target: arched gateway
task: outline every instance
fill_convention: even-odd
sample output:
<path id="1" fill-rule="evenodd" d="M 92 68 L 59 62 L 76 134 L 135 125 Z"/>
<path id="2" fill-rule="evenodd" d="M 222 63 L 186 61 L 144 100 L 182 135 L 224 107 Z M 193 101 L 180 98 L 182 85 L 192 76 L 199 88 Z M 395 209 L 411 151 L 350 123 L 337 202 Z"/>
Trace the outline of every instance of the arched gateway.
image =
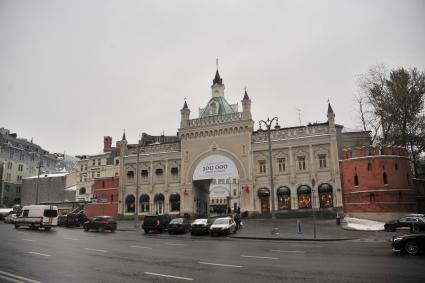
<path id="1" fill-rule="evenodd" d="M 197 215 L 204 215 L 226 213 L 229 208 L 236 209 L 240 206 L 239 197 L 239 175 L 237 167 L 233 161 L 227 156 L 220 154 L 213 154 L 201 159 L 195 168 L 192 176 L 193 198 L 193 212 Z"/>

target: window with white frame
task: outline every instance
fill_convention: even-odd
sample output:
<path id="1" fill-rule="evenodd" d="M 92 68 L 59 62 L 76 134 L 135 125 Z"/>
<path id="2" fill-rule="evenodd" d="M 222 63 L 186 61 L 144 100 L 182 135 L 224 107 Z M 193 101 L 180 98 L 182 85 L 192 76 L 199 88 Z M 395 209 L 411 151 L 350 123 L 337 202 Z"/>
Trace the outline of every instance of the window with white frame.
<path id="1" fill-rule="evenodd" d="M 266 172 L 266 161 L 264 160 L 259 160 L 258 163 L 259 169 L 259 173 L 261 174 L 265 174 Z"/>
<path id="2" fill-rule="evenodd" d="M 155 170 L 156 180 L 158 182 L 163 182 L 164 178 L 163 177 L 163 169 L 161 168 L 159 168 Z"/>
<path id="3" fill-rule="evenodd" d="M 277 159 L 278 165 L 278 171 L 281 172 L 281 173 L 286 171 L 286 159 L 284 158 L 279 158 Z"/>
<path id="4" fill-rule="evenodd" d="M 327 168 L 326 157 L 327 157 L 326 154 L 320 154 L 318 155 L 319 163 L 319 167 L 320 169 L 324 169 Z"/>
<path id="5" fill-rule="evenodd" d="M 306 170 L 306 157 L 304 156 L 298 156 L 297 159 L 297 167 L 299 171 L 303 171 Z"/>

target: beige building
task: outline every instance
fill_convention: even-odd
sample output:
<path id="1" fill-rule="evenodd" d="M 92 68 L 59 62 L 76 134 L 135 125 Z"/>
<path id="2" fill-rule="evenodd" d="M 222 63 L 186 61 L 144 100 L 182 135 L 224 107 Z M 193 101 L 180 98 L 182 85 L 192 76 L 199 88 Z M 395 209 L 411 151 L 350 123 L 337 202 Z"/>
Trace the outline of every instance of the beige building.
<path id="1" fill-rule="evenodd" d="M 140 215 L 157 213 L 203 215 L 240 207 L 241 212 L 254 213 L 270 213 L 273 207 L 272 198 L 277 213 L 286 213 L 293 210 L 309 210 L 313 207 L 325 210 L 334 210 L 342 205 L 340 176 L 338 158 L 342 145 L 338 147 L 338 140 L 342 140 L 342 126 L 335 125 L 335 114 L 329 104 L 326 122 L 291 128 L 273 127 L 270 132 L 272 155 L 271 169 L 268 148 L 268 136 L 266 131 L 255 131 L 251 113 L 251 101 L 246 91 L 241 101 L 242 108 L 239 112 L 238 104 L 229 104 L 226 100 L 224 94 L 225 87 L 217 70 L 212 87 L 211 97 L 205 107 L 199 109 L 199 115 L 196 119 L 190 117 L 191 112 L 186 102 L 181 110 L 181 119 L 177 137 L 173 140 L 160 139 L 147 143 L 142 143 L 137 154 L 138 149 L 133 145 L 128 145 L 124 137 L 120 144 L 120 203 L 118 213 L 122 215 L 132 215 L 138 210 Z M 270 170 L 273 169 L 274 190 L 271 189 Z"/>

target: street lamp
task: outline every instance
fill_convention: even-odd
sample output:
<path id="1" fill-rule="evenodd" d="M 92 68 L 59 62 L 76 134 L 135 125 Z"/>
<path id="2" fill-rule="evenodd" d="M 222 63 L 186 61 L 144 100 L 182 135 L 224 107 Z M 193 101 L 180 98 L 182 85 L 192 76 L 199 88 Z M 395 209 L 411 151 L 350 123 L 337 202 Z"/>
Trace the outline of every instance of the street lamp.
<path id="1" fill-rule="evenodd" d="M 139 211 L 139 173 L 140 175 L 139 168 L 140 151 L 141 143 L 141 139 L 139 139 L 137 147 L 137 152 L 136 171 L 136 197 L 135 214 L 134 218 L 135 222 L 135 227 L 139 227 L 139 219 L 138 215 Z"/>
<path id="2" fill-rule="evenodd" d="M 38 175 L 36 185 L 36 197 L 35 204 L 38 205 L 39 191 L 39 181 L 40 177 L 41 169 L 43 166 L 42 167 L 42 162 L 40 158 L 37 168 L 36 166 L 37 169 L 38 167 Z"/>
<path id="3" fill-rule="evenodd" d="M 278 118 L 276 117 L 271 118 L 273 119 L 267 118 L 267 120 L 260 120 L 259 123 L 259 131 L 262 131 L 261 125 L 264 124 L 266 128 L 268 140 L 269 161 L 270 169 L 270 178 L 271 192 L 272 200 L 271 198 L 272 204 L 272 214 L 271 212 L 272 219 L 276 219 L 275 210 L 275 195 L 274 191 L 273 172 L 273 162 L 272 158 L 271 139 L 271 130 L 273 122 L 276 122 L 275 129 L 279 129 L 280 127 L 278 123 Z"/>

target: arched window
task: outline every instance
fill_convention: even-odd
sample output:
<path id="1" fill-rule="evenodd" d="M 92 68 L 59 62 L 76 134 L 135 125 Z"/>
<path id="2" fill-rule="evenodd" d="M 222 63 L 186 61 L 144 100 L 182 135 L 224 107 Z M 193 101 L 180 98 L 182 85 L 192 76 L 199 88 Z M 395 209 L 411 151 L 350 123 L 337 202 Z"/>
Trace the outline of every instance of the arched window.
<path id="1" fill-rule="evenodd" d="M 305 185 L 301 185 L 297 190 L 298 196 L 298 205 L 300 209 L 305 208 L 310 208 L 312 207 L 311 200 L 311 189 L 309 186 Z"/>
<path id="2" fill-rule="evenodd" d="M 170 211 L 173 212 L 180 211 L 180 195 L 177 193 L 172 193 L 169 198 L 170 206 Z"/>
<path id="3" fill-rule="evenodd" d="M 333 195 L 332 191 L 333 191 L 332 187 L 330 184 L 324 183 L 325 184 L 321 184 L 318 188 L 319 197 L 320 203 L 320 207 L 322 208 L 326 208 L 333 207 Z"/>
<path id="4" fill-rule="evenodd" d="M 154 197 L 154 203 L 155 213 L 158 214 L 164 214 L 164 202 L 165 198 L 163 194 L 161 193 L 157 193 Z"/>
<path id="5" fill-rule="evenodd" d="M 386 172 L 384 172 L 383 175 L 383 179 L 384 185 L 388 185 L 388 180 Z"/>
<path id="6" fill-rule="evenodd" d="M 86 194 L 86 189 L 87 188 L 83 187 L 81 189 L 80 187 L 79 194 L 81 195 Z"/>
<path id="7" fill-rule="evenodd" d="M 139 202 L 140 212 L 148 213 L 149 211 L 149 203 L 150 199 L 149 195 L 145 194 L 142 194 L 140 197 Z"/>
<path id="8" fill-rule="evenodd" d="M 134 213 L 135 211 L 135 197 L 132 195 L 128 195 L 125 199 L 126 212 L 129 213 Z"/>
<path id="9" fill-rule="evenodd" d="M 354 179 L 354 186 L 358 186 L 359 184 L 358 176 L 359 175 L 355 174 Z"/>
<path id="10" fill-rule="evenodd" d="M 291 202 L 290 189 L 287 187 L 283 186 L 283 187 L 278 188 L 276 194 L 277 192 L 278 204 L 278 210 L 287 210 L 291 208 Z"/>

